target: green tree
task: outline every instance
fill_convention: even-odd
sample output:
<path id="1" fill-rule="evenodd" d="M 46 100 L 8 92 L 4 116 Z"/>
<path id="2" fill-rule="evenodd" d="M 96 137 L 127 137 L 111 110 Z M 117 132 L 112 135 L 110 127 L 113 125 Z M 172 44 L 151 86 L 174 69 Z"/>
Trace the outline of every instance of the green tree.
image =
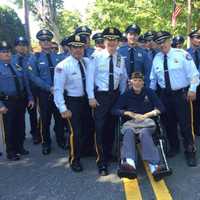
<path id="1" fill-rule="evenodd" d="M 2 40 L 6 40 L 9 44 L 13 45 L 15 38 L 19 36 L 24 36 L 25 34 L 24 27 L 19 18 L 14 10 L 6 6 L 0 6 L 0 39 Z"/>
<path id="2" fill-rule="evenodd" d="M 177 25 L 175 29 L 172 29 L 171 22 L 171 18 L 173 7 L 173 0 L 166 0 L 162 1 L 158 0 L 129 0 L 125 1 L 119 0 L 96 0 L 95 4 L 88 8 L 88 14 L 87 19 L 91 25 L 93 29 L 102 29 L 108 26 L 114 26 L 119 27 L 123 32 L 129 24 L 136 23 L 142 27 L 142 32 L 149 30 L 166 30 L 170 31 L 174 34 L 186 34 L 187 26 L 186 22 L 187 20 L 187 1 L 183 0 L 176 1 L 182 8 L 181 14 L 177 18 Z M 200 1 L 193 1 L 192 6 L 192 26 L 197 27 L 200 20 L 199 10 L 200 6 Z"/>
<path id="3" fill-rule="evenodd" d="M 64 10 L 58 13 L 58 15 L 57 22 L 60 33 L 62 37 L 64 37 L 73 33 L 75 28 L 81 23 L 80 14 L 80 13 L 76 11 L 72 11 Z"/>

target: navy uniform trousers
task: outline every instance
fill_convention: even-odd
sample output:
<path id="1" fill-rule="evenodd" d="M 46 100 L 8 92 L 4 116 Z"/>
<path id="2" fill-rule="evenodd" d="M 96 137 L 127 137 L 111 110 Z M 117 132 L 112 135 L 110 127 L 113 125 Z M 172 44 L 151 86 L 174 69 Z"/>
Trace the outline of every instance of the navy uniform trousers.
<path id="1" fill-rule="evenodd" d="M 67 107 L 72 113 L 72 117 L 68 120 L 66 118 L 69 127 L 70 133 L 70 153 L 69 160 L 71 164 L 74 161 L 79 161 L 81 157 L 81 151 L 85 148 L 81 145 L 85 145 L 85 141 L 83 144 L 82 138 L 85 138 L 86 135 L 92 135 L 93 133 L 93 128 L 90 121 L 91 117 L 91 110 L 89 106 L 87 97 L 83 96 L 81 97 L 77 97 L 65 96 L 65 99 Z M 86 149 L 89 146 L 85 146 Z"/>
<path id="2" fill-rule="evenodd" d="M 192 151 L 193 145 L 194 147 L 194 142 L 192 130 L 191 115 L 191 106 L 190 102 L 187 101 L 187 88 L 183 89 L 182 89 L 175 91 L 173 91 L 169 93 L 164 90 L 161 90 L 160 96 L 163 103 L 166 109 L 166 111 L 162 116 L 163 125 L 164 125 L 166 129 L 167 135 L 170 145 L 171 148 L 176 150 L 179 149 L 179 141 L 177 132 L 178 132 L 177 122 L 178 122 L 183 139 L 183 143 L 185 150 Z"/>
<path id="3" fill-rule="evenodd" d="M 117 99 L 119 95 L 119 91 L 117 89 L 116 91 L 110 92 L 102 91 L 98 91 L 95 93 L 95 97 L 99 104 L 100 105 L 96 107 L 94 111 L 95 131 L 96 131 L 95 135 L 95 139 L 97 155 L 97 165 L 106 164 L 106 163 L 109 159 L 112 153 L 113 141 L 114 141 L 115 131 L 116 117 L 112 115 L 111 114 L 111 110 Z"/>
<path id="4" fill-rule="evenodd" d="M 39 98 L 40 113 L 42 122 L 42 140 L 43 146 L 51 146 L 50 127 L 52 115 L 53 115 L 55 121 L 54 130 L 56 135 L 56 139 L 57 143 L 61 143 L 65 142 L 64 133 L 64 122 L 53 100 L 53 96 L 50 92 L 40 91 Z"/>
<path id="5" fill-rule="evenodd" d="M 5 114 L 3 114 L 3 119 L 5 132 L 6 148 L 7 154 L 11 154 L 14 153 L 14 154 L 18 153 L 23 149 L 24 139 L 25 125 L 24 120 L 25 116 L 26 100 L 24 97 L 19 97 L 15 96 L 17 97 L 8 97 L 8 100 L 5 100 L 3 101 L 4 105 L 8 108 L 8 112 Z"/>

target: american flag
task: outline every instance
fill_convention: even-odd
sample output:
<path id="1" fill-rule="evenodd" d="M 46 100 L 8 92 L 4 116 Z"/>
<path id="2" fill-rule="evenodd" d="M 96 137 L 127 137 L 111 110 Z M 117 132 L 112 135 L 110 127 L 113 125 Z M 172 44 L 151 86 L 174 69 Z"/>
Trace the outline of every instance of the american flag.
<path id="1" fill-rule="evenodd" d="M 176 18 L 180 13 L 182 9 L 181 7 L 177 5 L 175 0 L 173 0 L 173 6 L 172 21 L 172 27 L 175 27 L 176 25 Z"/>

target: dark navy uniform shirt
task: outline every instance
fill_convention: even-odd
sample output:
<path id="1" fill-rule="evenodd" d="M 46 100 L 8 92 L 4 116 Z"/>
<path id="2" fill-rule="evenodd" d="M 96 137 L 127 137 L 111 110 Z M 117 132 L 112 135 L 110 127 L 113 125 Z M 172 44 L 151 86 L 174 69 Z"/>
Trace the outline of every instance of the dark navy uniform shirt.
<path id="1" fill-rule="evenodd" d="M 61 60 L 59 55 L 55 53 L 50 53 L 51 60 L 52 64 L 52 66 L 51 67 L 48 61 L 47 55 L 45 52 L 41 52 L 34 55 L 33 55 L 29 58 L 28 67 L 29 77 L 30 79 L 33 83 L 34 84 L 42 90 L 44 90 L 50 92 L 50 90 L 53 85 L 53 80 L 52 73 L 54 73 L 54 69 L 55 67 Z"/>
<path id="2" fill-rule="evenodd" d="M 131 74 L 134 72 L 140 72 L 144 75 L 145 79 L 145 82 L 146 86 L 149 86 L 149 78 L 151 67 L 151 62 L 150 58 L 147 53 L 143 48 L 135 46 L 136 47 L 131 47 L 128 45 L 124 45 L 118 49 L 118 51 L 122 56 L 125 60 L 126 70 L 127 68 L 128 77 L 131 78 Z M 133 55 L 135 56 L 130 56 L 131 53 L 130 52 L 132 48 L 134 52 Z M 134 64 L 134 69 L 132 69 L 131 64 L 132 61 Z"/>
<path id="3" fill-rule="evenodd" d="M 11 65 L 11 66 L 15 72 L 16 73 L 16 76 L 15 76 L 10 69 L 7 64 L 1 61 L 0 62 L 0 94 L 3 96 L 15 96 L 19 95 L 16 86 L 15 79 L 17 75 L 17 79 L 18 79 L 20 88 L 19 88 L 21 93 L 24 94 L 24 92 L 26 92 L 29 100 L 33 100 L 32 94 L 30 90 L 29 84 L 25 76 L 25 74 L 23 68 L 17 64 L 16 64 L 12 62 Z M 1 100 L 0 103 L 0 107 L 3 106 L 3 102 Z"/>
<path id="4" fill-rule="evenodd" d="M 112 110 L 112 112 L 114 115 L 123 116 L 125 111 L 129 111 L 140 114 L 144 114 L 153 110 L 156 108 L 157 109 L 161 112 L 165 111 L 164 110 L 164 106 L 163 105 L 153 90 L 148 88 L 143 88 L 140 94 L 136 94 L 133 89 L 130 89 L 120 96 Z"/>

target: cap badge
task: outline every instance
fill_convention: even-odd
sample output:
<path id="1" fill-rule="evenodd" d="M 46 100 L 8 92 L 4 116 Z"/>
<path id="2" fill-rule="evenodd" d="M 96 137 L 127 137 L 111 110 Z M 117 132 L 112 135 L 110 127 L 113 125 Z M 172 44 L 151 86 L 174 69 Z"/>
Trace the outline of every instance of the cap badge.
<path id="1" fill-rule="evenodd" d="M 79 35 L 75 35 L 75 41 L 79 42 L 80 40 L 80 36 Z"/>
<path id="2" fill-rule="evenodd" d="M 110 28 L 109 31 L 111 34 L 114 34 L 114 29 L 112 28 Z"/>
<path id="3" fill-rule="evenodd" d="M 7 47 L 7 43 L 4 41 L 3 40 L 2 45 L 3 47 Z"/>

